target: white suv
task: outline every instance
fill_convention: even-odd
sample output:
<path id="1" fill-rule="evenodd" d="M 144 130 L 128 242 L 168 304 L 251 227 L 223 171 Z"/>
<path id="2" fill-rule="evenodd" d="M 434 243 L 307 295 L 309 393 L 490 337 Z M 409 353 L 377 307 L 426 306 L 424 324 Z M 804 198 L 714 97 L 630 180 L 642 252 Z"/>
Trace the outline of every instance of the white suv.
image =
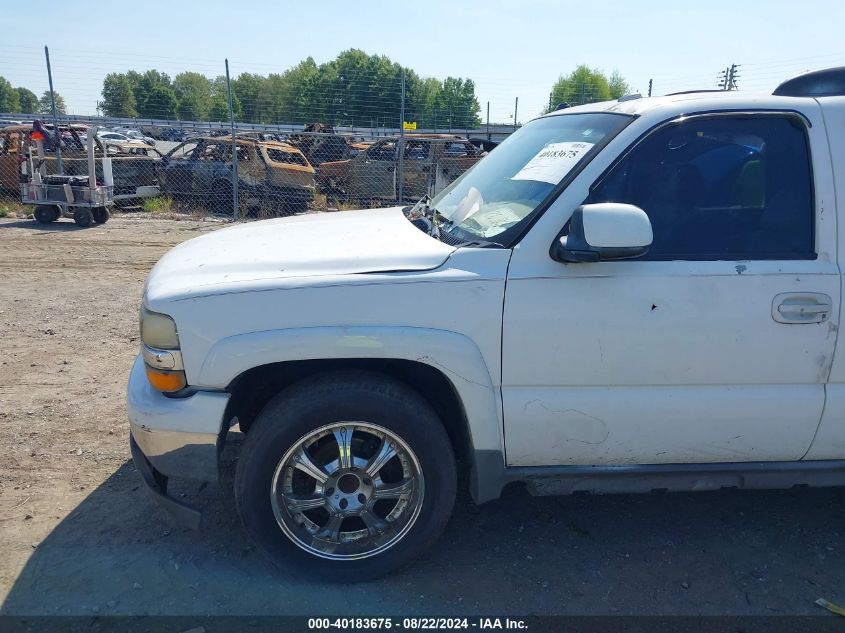
<path id="1" fill-rule="evenodd" d="M 845 356 L 836 350 L 845 252 L 845 180 L 845 70 L 808 74 L 785 83 L 772 95 L 697 93 L 568 107 L 528 123 L 434 199 L 403 208 L 311 215 L 238 225 L 190 240 L 165 255 L 148 276 L 141 315 L 142 352 L 131 373 L 128 394 L 132 455 L 158 500 L 189 524 L 199 525 L 198 511 L 166 495 L 168 477 L 217 480 L 219 451 L 236 422 L 245 436 L 235 478 L 236 507 L 249 534 L 273 559 L 337 578 L 370 578 L 410 561 L 436 539 L 449 517 L 461 471 L 477 503 L 495 499 L 507 482 L 524 482 L 533 494 L 836 485 L 845 483 Z"/>

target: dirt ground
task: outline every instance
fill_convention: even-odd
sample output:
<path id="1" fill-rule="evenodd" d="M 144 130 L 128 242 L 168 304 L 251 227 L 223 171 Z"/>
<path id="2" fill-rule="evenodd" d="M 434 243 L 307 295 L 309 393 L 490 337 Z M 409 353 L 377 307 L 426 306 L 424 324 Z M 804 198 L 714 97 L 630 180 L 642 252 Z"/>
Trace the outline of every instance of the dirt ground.
<path id="1" fill-rule="evenodd" d="M 3 614 L 180 614 L 477 614 L 731 614 L 742 615 L 819 614 L 814 601 L 820 597 L 845 605 L 845 491 L 836 489 L 534 499 L 519 490 L 508 490 L 502 499 L 477 508 L 463 498 L 438 546 L 409 570 L 381 581 L 356 586 L 318 585 L 268 566 L 240 532 L 228 486 L 184 486 L 178 489 L 205 510 L 204 528 L 198 534 L 176 527 L 151 499 L 129 460 L 124 402 L 126 378 L 137 349 L 137 312 L 145 274 L 171 245 L 222 225 L 215 223 L 115 217 L 104 226 L 81 230 L 67 220 L 46 227 L 29 220 L 0 220 L 0 596 Z"/>

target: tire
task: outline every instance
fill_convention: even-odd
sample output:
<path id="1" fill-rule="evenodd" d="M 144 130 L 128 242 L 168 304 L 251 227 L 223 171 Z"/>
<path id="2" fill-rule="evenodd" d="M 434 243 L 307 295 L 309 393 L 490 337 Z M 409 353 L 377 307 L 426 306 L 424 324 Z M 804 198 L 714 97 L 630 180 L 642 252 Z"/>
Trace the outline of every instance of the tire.
<path id="1" fill-rule="evenodd" d="M 87 207 L 80 207 L 75 209 L 73 214 L 74 222 L 79 226 L 83 228 L 91 227 L 94 219 L 91 209 Z"/>
<path id="2" fill-rule="evenodd" d="M 456 467 L 451 443 L 440 419 L 427 401 L 407 385 L 384 375 L 361 371 L 342 371 L 310 377 L 282 391 L 265 406 L 250 428 L 245 439 L 235 474 L 235 496 L 238 514 L 248 534 L 272 561 L 283 567 L 293 567 L 307 575 L 342 583 L 374 579 L 409 563 L 427 549 L 440 535 L 451 514 L 456 492 Z M 309 475 L 300 448 L 303 444 L 320 477 Z M 346 431 L 349 438 L 346 464 L 339 447 Z M 311 507 L 301 512 L 290 508 L 289 502 L 307 502 Z M 380 459 L 395 450 L 389 460 Z"/>
<path id="3" fill-rule="evenodd" d="M 299 197 L 287 201 L 286 208 L 290 215 L 307 213 L 312 202 L 313 201 L 303 197 Z"/>
<path id="4" fill-rule="evenodd" d="M 267 217 L 283 217 L 291 214 L 287 207 L 285 199 L 281 194 L 271 194 L 264 197 L 263 210 Z"/>
<path id="5" fill-rule="evenodd" d="M 61 215 L 61 211 L 59 207 L 51 205 L 37 205 L 33 214 L 36 221 L 43 224 L 47 224 L 56 221 Z"/>
<path id="6" fill-rule="evenodd" d="M 110 213 L 107 207 L 96 207 L 92 209 L 93 221 L 98 224 L 103 224 L 107 222 L 110 217 Z"/>

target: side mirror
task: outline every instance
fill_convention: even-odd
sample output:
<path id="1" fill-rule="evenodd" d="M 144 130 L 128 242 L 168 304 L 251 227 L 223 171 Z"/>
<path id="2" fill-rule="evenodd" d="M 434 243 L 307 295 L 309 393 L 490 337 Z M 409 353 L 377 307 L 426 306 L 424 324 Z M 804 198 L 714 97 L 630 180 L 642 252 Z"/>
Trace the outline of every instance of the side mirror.
<path id="1" fill-rule="evenodd" d="M 653 239 L 652 227 L 646 213 L 641 209 L 633 205 L 618 203 L 599 203 L 579 206 L 574 212 L 570 220 L 569 234 L 561 237 L 552 245 L 551 256 L 557 261 L 573 263 L 580 262 L 593 262 L 633 258 L 644 254 L 648 251 Z"/>

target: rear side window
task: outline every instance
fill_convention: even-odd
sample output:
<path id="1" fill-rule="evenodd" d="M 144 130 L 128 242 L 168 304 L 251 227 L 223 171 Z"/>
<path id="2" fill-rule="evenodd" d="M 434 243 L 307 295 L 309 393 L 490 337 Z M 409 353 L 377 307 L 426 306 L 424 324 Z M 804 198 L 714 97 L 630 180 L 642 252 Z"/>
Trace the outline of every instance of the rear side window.
<path id="1" fill-rule="evenodd" d="M 471 156 L 476 154 L 477 152 L 476 148 L 469 142 L 451 142 L 446 145 L 444 152 L 445 156 L 454 157 Z"/>
<path id="2" fill-rule="evenodd" d="M 276 148 L 267 148 L 267 155 L 273 162 L 305 166 L 306 164 L 305 158 L 299 153 L 287 151 Z"/>
<path id="3" fill-rule="evenodd" d="M 367 150 L 367 156 L 370 160 L 385 161 L 393 161 L 396 157 L 396 141 L 383 141 L 374 145 Z"/>
<path id="4" fill-rule="evenodd" d="M 170 160 L 174 160 L 187 159 L 191 157 L 197 146 L 197 142 L 188 142 L 176 147 L 169 155 Z"/>
<path id="5" fill-rule="evenodd" d="M 807 136 L 802 123 L 796 118 L 784 116 L 734 117 L 719 116 L 708 119 L 692 119 L 662 128 L 647 137 L 594 186 L 587 202 L 621 202 L 636 205 L 648 213 L 655 237 L 650 251 L 639 259 L 652 260 L 814 259 L 814 217 L 812 177 Z"/>
<path id="6" fill-rule="evenodd" d="M 422 161 L 427 159 L 429 155 L 431 147 L 431 142 L 420 140 L 407 140 L 404 144 L 404 156 L 406 160 L 415 160 Z"/>
<path id="7" fill-rule="evenodd" d="M 251 160 L 251 146 L 240 144 L 236 144 L 237 160 L 239 162 L 245 162 Z M 229 144 L 226 150 L 225 155 L 227 161 L 230 161 L 232 155 L 231 144 Z"/>

